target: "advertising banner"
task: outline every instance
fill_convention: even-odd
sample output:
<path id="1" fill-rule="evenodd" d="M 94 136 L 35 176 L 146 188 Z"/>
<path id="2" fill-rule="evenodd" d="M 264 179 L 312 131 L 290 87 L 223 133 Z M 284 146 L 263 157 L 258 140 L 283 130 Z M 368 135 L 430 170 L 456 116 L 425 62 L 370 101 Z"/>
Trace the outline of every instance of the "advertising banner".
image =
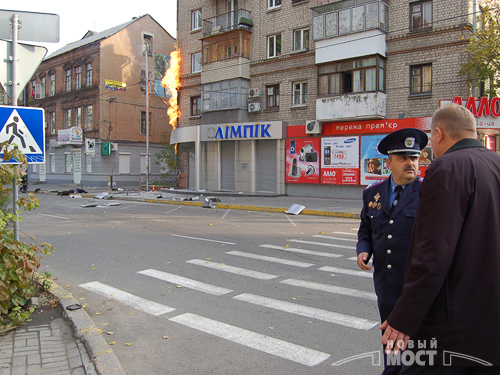
<path id="1" fill-rule="evenodd" d="M 320 179 L 320 138 L 298 138 L 294 139 L 286 139 L 286 174 L 285 179 L 286 183 L 319 183 Z"/>
<path id="2" fill-rule="evenodd" d="M 323 136 L 334 135 L 361 134 L 370 134 L 389 133 L 404 128 L 416 128 L 425 131 L 430 131 L 432 117 L 418 117 L 416 118 L 390 119 L 370 120 L 366 120 L 343 122 L 326 123 L 322 125 L 323 131 Z"/>
<path id="3" fill-rule="evenodd" d="M 355 185 L 359 185 L 359 137 L 355 136 L 349 137 L 330 137 L 322 138 L 321 151 L 321 184 Z"/>

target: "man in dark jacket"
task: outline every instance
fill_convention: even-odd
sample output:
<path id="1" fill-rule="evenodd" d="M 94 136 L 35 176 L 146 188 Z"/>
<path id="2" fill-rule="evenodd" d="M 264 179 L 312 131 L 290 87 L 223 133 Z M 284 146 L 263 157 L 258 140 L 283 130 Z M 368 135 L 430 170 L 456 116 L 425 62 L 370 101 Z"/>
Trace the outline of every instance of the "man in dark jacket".
<path id="1" fill-rule="evenodd" d="M 411 242 L 403 293 L 386 322 L 380 327 L 385 330 L 382 342 L 394 347 L 392 354 L 420 360 L 407 361 L 402 374 L 500 374 L 500 156 L 484 147 L 477 139 L 474 117 L 465 107 L 453 104 L 439 109 L 433 117 L 431 138 L 432 148 L 437 159 L 429 166 L 421 192 L 421 198 Z M 408 350 L 401 355 L 401 350 L 407 346 Z"/>
<path id="2" fill-rule="evenodd" d="M 400 296 L 402 292 L 410 238 L 417 210 L 422 179 L 418 177 L 418 162 L 421 151 L 428 144 L 428 137 L 423 131 L 416 129 L 401 129 L 386 136 L 378 145 L 378 151 L 383 154 L 389 155 L 388 166 L 391 171 L 391 176 L 383 181 L 371 185 L 364 190 L 363 197 L 363 206 L 356 250 L 358 256 L 357 261 L 360 268 L 364 270 L 369 270 L 368 261 L 373 256 L 374 276 L 374 282 L 381 322 L 386 320 Z M 383 375 L 399 374 L 401 366 L 390 366 L 386 363 Z"/>

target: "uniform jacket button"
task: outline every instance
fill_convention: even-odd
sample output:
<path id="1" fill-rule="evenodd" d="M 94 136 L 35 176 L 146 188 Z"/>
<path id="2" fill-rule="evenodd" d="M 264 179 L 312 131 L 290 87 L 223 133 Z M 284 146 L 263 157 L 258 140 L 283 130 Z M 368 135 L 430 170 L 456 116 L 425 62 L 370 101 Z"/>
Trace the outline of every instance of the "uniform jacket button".
<path id="1" fill-rule="evenodd" d="M 388 266 L 387 264 L 387 268 L 390 269 L 393 267 L 389 264 Z"/>
<path id="2" fill-rule="evenodd" d="M 389 222 L 389 224 L 393 224 L 394 222 L 395 221 L 391 219 Z"/>
<path id="3" fill-rule="evenodd" d="M 390 249 L 388 249 L 387 252 L 387 254 L 391 254 L 392 253 Z"/>
<path id="4" fill-rule="evenodd" d="M 392 239 L 392 235 L 389 234 L 387 237 L 388 239 Z"/>

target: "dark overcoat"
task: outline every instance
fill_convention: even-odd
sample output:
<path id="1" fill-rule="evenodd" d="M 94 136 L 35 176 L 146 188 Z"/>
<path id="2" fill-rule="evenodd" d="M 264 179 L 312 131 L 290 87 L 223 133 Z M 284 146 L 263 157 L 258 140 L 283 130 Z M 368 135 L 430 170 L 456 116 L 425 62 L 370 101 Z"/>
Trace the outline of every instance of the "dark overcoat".
<path id="1" fill-rule="evenodd" d="M 356 249 L 358 255 L 363 252 L 367 252 L 373 258 L 374 278 L 375 291 L 379 302 L 389 306 L 394 306 L 402 292 L 410 239 L 417 210 L 422 179 L 418 178 L 406 186 L 402 193 L 398 203 L 392 213 L 390 205 L 390 177 L 382 181 L 369 186 L 363 191 L 363 205 Z"/>
<path id="2" fill-rule="evenodd" d="M 435 364 L 445 364 L 455 366 L 482 366 L 486 362 L 500 367 L 500 156 L 484 147 L 476 139 L 463 139 L 450 148 L 445 154 L 434 161 L 427 170 L 421 193 L 421 197 L 412 238 L 403 293 L 388 319 L 389 326 L 410 336 L 417 351 L 419 341 L 429 349 L 429 341 L 435 338 L 438 352 L 434 359 Z"/>

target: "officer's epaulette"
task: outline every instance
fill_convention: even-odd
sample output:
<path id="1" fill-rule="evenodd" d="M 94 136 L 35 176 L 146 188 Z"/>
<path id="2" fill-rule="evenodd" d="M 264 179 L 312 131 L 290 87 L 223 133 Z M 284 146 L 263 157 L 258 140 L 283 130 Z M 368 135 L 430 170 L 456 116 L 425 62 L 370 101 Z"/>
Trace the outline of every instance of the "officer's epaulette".
<path id="1" fill-rule="evenodd" d="M 375 186 L 377 186 L 385 181 L 385 179 L 380 180 L 376 181 L 375 182 L 367 186 L 365 189 L 366 190 Z"/>

